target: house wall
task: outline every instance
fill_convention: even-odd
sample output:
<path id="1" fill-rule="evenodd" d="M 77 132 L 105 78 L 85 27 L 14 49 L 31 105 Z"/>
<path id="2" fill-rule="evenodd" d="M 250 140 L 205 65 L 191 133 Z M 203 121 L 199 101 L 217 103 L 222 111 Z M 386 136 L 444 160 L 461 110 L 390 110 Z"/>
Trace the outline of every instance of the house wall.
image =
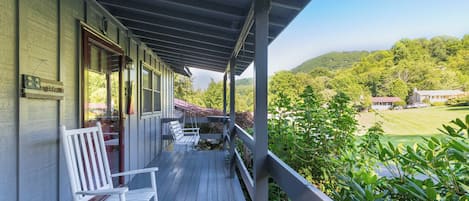
<path id="1" fill-rule="evenodd" d="M 0 5 L 0 81 L 0 150 L 0 200 L 71 200 L 68 177 L 63 156 L 58 129 L 60 125 L 65 125 L 69 128 L 76 128 L 81 126 L 81 78 L 81 31 L 79 20 L 98 30 L 101 18 L 106 15 L 101 8 L 95 6 L 94 1 L 78 0 L 1 0 Z M 124 164 L 126 170 L 144 167 L 161 152 L 160 118 L 162 114 L 167 114 L 173 106 L 172 95 L 173 72 L 164 65 L 161 69 L 163 86 L 162 91 L 163 104 L 161 113 L 142 117 L 140 111 L 139 63 L 143 60 L 143 51 L 147 54 L 147 61 L 157 66 L 159 59 L 150 49 L 136 39 L 131 37 L 126 30 L 109 17 L 109 24 L 107 37 L 120 45 L 133 60 L 136 68 L 123 71 L 123 81 L 135 81 L 137 88 L 132 92 L 135 99 L 134 109 L 135 114 L 127 116 L 125 120 L 124 153 L 125 157 Z M 20 74 L 31 74 L 43 78 L 62 81 L 64 85 L 64 101 L 49 100 L 29 99 L 20 97 Z"/>
<path id="2" fill-rule="evenodd" d="M 373 103 L 372 105 L 372 109 L 377 110 L 388 110 L 392 108 L 393 106 L 393 104 L 391 103 L 387 103 L 387 102 L 385 103 Z"/>
<path id="3" fill-rule="evenodd" d="M 17 2 L 14 0 L 2 0 L 0 3 L 0 59 L 0 114 L 0 146 L 0 200 L 16 200 L 18 180 L 17 182 L 18 165 L 17 163 L 18 157 L 18 147 L 17 122 L 18 114 L 17 77 L 17 27 L 16 23 L 17 13 Z"/>
<path id="4" fill-rule="evenodd" d="M 449 99 L 457 97 L 458 96 L 452 96 L 448 95 L 446 96 L 427 96 L 427 98 L 429 98 L 430 103 L 441 102 L 447 102 Z"/>

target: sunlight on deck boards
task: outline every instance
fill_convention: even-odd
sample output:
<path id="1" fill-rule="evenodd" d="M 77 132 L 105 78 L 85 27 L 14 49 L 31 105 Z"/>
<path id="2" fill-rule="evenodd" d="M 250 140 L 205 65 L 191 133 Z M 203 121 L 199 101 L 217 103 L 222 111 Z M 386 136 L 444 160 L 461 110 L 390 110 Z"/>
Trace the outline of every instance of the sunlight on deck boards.
<path id="1" fill-rule="evenodd" d="M 164 152 L 156 159 L 149 164 L 149 167 L 158 166 L 159 170 L 157 176 L 158 196 L 160 201 L 246 201 L 237 178 L 230 179 L 228 171 L 225 164 L 225 153 L 222 151 L 197 151 L 175 152 Z M 136 188 L 150 185 L 148 175 L 137 175 L 129 184 L 130 188 Z"/>

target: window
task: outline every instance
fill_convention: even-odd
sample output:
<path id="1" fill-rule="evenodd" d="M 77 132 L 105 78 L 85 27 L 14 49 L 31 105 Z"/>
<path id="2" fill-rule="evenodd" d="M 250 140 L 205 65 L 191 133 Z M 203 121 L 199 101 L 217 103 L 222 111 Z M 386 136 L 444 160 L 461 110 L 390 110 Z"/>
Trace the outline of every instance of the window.
<path id="1" fill-rule="evenodd" d="M 153 76 L 154 79 L 153 84 L 154 103 L 154 106 L 153 111 L 161 111 L 161 75 L 159 74 L 154 73 Z"/>
<path id="2" fill-rule="evenodd" d="M 142 85 L 142 94 L 141 92 L 142 100 L 142 114 L 150 114 L 161 111 L 161 76 L 159 72 L 154 69 L 149 65 L 145 63 L 142 63 L 141 79 Z"/>
<path id="3" fill-rule="evenodd" d="M 149 69 L 143 68 L 142 69 L 142 107 L 143 113 L 153 112 L 152 111 L 152 73 Z"/>

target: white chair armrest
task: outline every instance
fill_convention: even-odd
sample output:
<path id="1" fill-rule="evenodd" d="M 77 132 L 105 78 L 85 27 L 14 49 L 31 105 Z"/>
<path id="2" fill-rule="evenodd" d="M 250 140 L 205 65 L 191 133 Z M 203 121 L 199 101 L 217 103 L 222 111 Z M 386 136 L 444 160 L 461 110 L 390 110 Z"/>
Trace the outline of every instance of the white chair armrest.
<path id="1" fill-rule="evenodd" d="M 115 136 L 119 136 L 119 133 L 117 132 L 103 132 L 103 135 L 108 135 Z"/>
<path id="2" fill-rule="evenodd" d="M 80 191 L 76 192 L 76 194 L 87 195 L 105 195 L 118 194 L 122 194 L 128 192 L 128 187 L 120 187 L 118 188 L 108 189 L 98 190 L 84 191 Z"/>
<path id="3" fill-rule="evenodd" d="M 148 168 L 133 170 L 128 171 L 124 172 L 117 173 L 110 175 L 113 177 L 124 176 L 138 174 L 145 173 L 149 173 L 158 171 L 158 167 L 154 167 L 152 168 Z"/>

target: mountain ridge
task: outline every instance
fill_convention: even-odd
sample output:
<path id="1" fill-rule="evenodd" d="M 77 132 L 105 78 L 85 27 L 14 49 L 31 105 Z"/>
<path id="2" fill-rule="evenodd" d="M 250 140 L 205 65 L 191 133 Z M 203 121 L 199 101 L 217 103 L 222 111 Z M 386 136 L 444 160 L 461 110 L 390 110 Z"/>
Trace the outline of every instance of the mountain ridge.
<path id="1" fill-rule="evenodd" d="M 298 66 L 290 70 L 295 73 L 303 72 L 308 73 L 314 69 L 314 68 L 321 67 L 334 70 L 350 67 L 355 63 L 360 61 L 362 57 L 366 56 L 371 53 L 368 51 L 343 51 L 341 52 L 337 51 L 333 51 L 307 60 Z"/>

